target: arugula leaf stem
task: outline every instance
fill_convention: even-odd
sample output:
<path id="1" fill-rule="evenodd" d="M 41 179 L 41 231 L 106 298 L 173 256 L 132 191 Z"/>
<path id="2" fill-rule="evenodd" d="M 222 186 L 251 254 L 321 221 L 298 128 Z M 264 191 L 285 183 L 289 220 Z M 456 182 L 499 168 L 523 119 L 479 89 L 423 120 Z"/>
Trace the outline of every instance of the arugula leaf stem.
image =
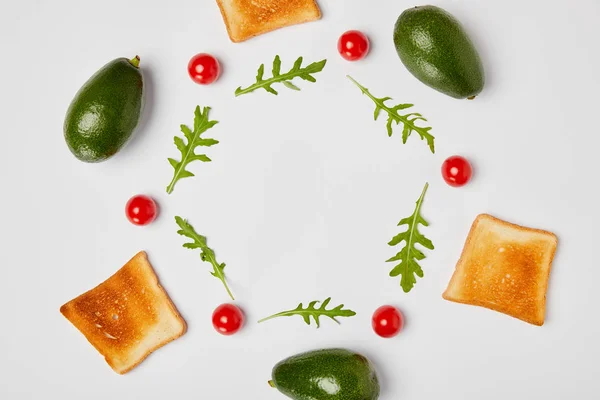
<path id="1" fill-rule="evenodd" d="M 354 311 L 347 309 L 345 309 L 343 304 L 331 309 L 326 309 L 332 298 L 330 297 L 321 302 L 319 309 L 314 306 L 320 301 L 310 301 L 305 309 L 301 302 L 295 309 L 283 311 L 262 319 L 257 322 L 259 323 L 280 317 L 297 315 L 301 316 L 307 325 L 310 325 L 310 317 L 314 318 L 317 328 L 320 328 L 320 317 L 327 317 L 339 324 L 341 323 L 335 317 L 350 317 L 356 315 Z"/>
<path id="2" fill-rule="evenodd" d="M 415 247 L 416 243 L 426 249 L 433 250 L 434 246 L 431 241 L 419 232 L 418 225 L 429 226 L 428 222 L 421 216 L 421 210 L 424 198 L 430 184 L 426 183 L 419 198 L 418 199 L 413 213 L 408 217 L 401 219 L 397 226 L 407 226 L 406 230 L 398 234 L 392 238 L 388 245 L 395 246 L 404 242 L 403 248 L 394 256 L 387 260 L 387 262 L 398 262 L 389 275 L 393 277 L 401 276 L 400 284 L 403 290 L 407 293 L 413 288 L 416 283 L 416 277 L 424 277 L 423 271 L 418 262 L 426 257 L 424 253 L 419 249 Z"/>
<path id="3" fill-rule="evenodd" d="M 212 251 L 208 253 L 208 257 L 207 255 L 208 260 L 212 265 L 214 269 L 213 275 L 214 274 L 216 274 L 216 277 L 220 280 L 221 280 L 228 294 L 232 300 L 236 300 L 235 299 L 227 284 L 224 273 L 222 271 L 222 266 L 216 261 L 216 257 Z"/>
<path id="4" fill-rule="evenodd" d="M 194 153 L 194 146 L 190 145 L 187 150 L 181 161 L 179 165 L 175 170 L 172 180 L 168 186 L 166 190 L 168 194 L 171 194 L 174 189 L 176 183 L 179 179 L 181 173 L 185 168 L 188 163 L 188 161 L 190 154 Z M 194 143 L 199 135 L 200 134 L 196 134 L 194 141 Z"/>
<path id="5" fill-rule="evenodd" d="M 385 104 L 385 101 L 392 99 L 388 97 L 378 98 L 371 94 L 367 88 L 363 86 L 350 76 L 347 74 L 347 78 L 355 84 L 360 89 L 362 93 L 366 95 L 376 104 L 375 115 L 375 120 L 377 120 L 380 111 L 383 110 L 388 114 L 388 135 L 392 136 L 391 123 L 392 119 L 398 125 L 401 121 L 404 125 L 403 142 L 405 142 L 411 131 L 417 132 L 422 139 L 426 140 L 433 154 L 434 152 L 434 138 L 429 132 L 430 128 L 421 127 L 416 125 L 414 122 L 418 120 L 426 121 L 427 120 L 417 113 L 410 113 L 406 115 L 400 115 L 397 111 L 405 108 L 409 108 L 413 106 L 412 104 L 406 104 L 390 107 Z M 415 117 L 411 121 L 410 117 Z"/>
<path id="6" fill-rule="evenodd" d="M 309 317 L 316 313 L 312 310 L 307 309 L 305 310 L 290 310 L 281 312 L 262 319 L 257 322 L 260 323 L 276 318 L 286 316 L 290 316 L 297 315 Z M 336 319 L 335 318 L 330 316 L 330 318 L 334 320 L 336 323 L 340 324 L 340 322 Z M 324 312 L 323 315 L 327 315 Z"/>
<path id="7" fill-rule="evenodd" d="M 326 64 L 327 60 L 323 60 L 312 63 L 302 68 L 303 57 L 298 57 L 290 70 L 285 73 L 281 74 L 281 60 L 279 55 L 276 55 L 273 62 L 272 73 L 272 77 L 267 79 L 263 79 L 265 71 L 265 65 L 261 64 L 257 71 L 256 82 L 246 88 L 238 87 L 235 91 L 235 97 L 249 93 L 261 88 L 274 95 L 279 93 L 271 86 L 276 83 L 281 83 L 287 88 L 298 91 L 302 89 L 291 82 L 295 78 L 299 78 L 311 82 L 316 82 L 316 78 L 312 75 L 322 71 Z"/>
<path id="8" fill-rule="evenodd" d="M 355 85 L 361 89 L 362 93 L 367 95 L 378 107 L 385 111 L 393 118 L 398 121 L 400 121 L 409 126 L 423 137 L 423 132 L 421 127 L 417 126 L 413 123 L 406 117 L 400 115 L 396 112 L 387 106 L 386 106 L 384 102 L 377 98 L 372 95 L 368 89 L 363 86 L 350 76 L 348 74 L 347 76 Z"/>
<path id="9" fill-rule="evenodd" d="M 417 200 L 415 212 L 414 212 L 407 242 L 408 251 L 406 253 L 405 259 L 402 261 L 407 263 L 411 259 L 410 255 L 413 248 L 413 242 L 414 234 L 417 229 L 417 223 L 424 197 L 429 185 L 427 181 L 419 199 Z"/>
<path id="10" fill-rule="evenodd" d="M 205 154 L 196 154 L 195 149 L 199 147 L 209 147 L 218 144 L 220 141 L 209 138 L 204 138 L 200 136 L 219 122 L 209 120 L 209 115 L 210 107 L 205 107 L 201 110 L 198 105 L 194 112 L 194 121 L 193 130 L 187 126 L 182 124 L 180 128 L 185 139 L 175 136 L 174 143 L 181 155 L 180 161 L 168 157 L 168 161 L 174 169 L 173 177 L 166 189 L 168 195 L 172 193 L 177 182 L 184 178 L 192 177 L 195 175 L 185 168 L 192 162 L 197 161 L 209 162 L 212 160 Z"/>
<path id="11" fill-rule="evenodd" d="M 270 86 L 271 84 L 290 80 L 297 76 L 297 73 L 290 73 L 292 72 L 270 78 L 266 80 L 259 82 L 255 83 L 249 87 L 236 91 L 235 96 L 237 97 L 241 95 L 249 93 L 255 90 L 266 86 Z"/>
<path id="12" fill-rule="evenodd" d="M 295 315 L 294 312 L 290 311 L 283 311 L 285 312 L 281 312 L 259 320 L 258 323 L 260 323 L 276 318 L 284 316 L 288 316 Z"/>
<path id="13" fill-rule="evenodd" d="M 189 158 L 191 154 L 195 154 L 196 141 L 200 136 L 203 131 L 202 129 L 204 124 L 202 124 L 199 128 L 194 130 L 194 136 L 192 142 L 188 144 L 186 153 L 183 155 L 178 167 L 175 169 L 174 176 L 171 182 L 167 188 L 167 193 L 171 194 L 174 188 L 175 184 L 179 178 L 179 176 L 189 162 Z"/>
<path id="14" fill-rule="evenodd" d="M 200 249 L 201 251 L 200 257 L 203 262 L 208 262 L 212 265 L 214 271 L 210 273 L 214 277 L 220 280 L 223 284 L 228 294 L 233 301 L 235 299 L 228 286 L 224 272 L 225 264 L 219 264 L 216 259 L 215 253 L 207 244 L 207 238 L 197 233 L 193 227 L 186 220 L 176 215 L 175 220 L 180 229 L 177 233 L 192 240 L 192 242 L 185 243 L 182 247 L 190 249 Z"/>

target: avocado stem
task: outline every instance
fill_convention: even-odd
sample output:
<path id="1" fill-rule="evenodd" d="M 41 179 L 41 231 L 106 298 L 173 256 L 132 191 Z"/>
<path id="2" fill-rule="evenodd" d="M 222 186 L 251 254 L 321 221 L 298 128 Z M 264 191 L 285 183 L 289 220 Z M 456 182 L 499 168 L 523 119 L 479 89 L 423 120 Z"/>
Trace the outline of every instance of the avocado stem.
<path id="1" fill-rule="evenodd" d="M 140 58 L 137 54 L 133 59 L 129 60 L 129 61 L 134 67 L 139 68 L 140 62 Z"/>
<path id="2" fill-rule="evenodd" d="M 274 383 L 272 380 L 269 380 L 268 383 L 272 388 L 275 388 L 275 384 Z"/>

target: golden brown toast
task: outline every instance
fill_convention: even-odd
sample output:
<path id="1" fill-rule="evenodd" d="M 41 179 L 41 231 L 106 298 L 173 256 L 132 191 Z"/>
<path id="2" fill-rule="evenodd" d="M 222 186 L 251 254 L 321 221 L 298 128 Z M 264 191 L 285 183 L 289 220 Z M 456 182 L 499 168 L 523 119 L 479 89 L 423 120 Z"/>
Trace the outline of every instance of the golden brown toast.
<path id="1" fill-rule="evenodd" d="M 186 324 L 167 294 L 158 281 L 157 277 L 144 252 L 140 252 L 112 276 L 98 286 L 63 305 L 59 310 L 86 338 L 105 358 L 114 371 L 120 374 L 126 373 L 143 361 L 150 353 L 183 335 L 186 330 Z"/>
<path id="2" fill-rule="evenodd" d="M 241 42 L 256 36 L 284 27 L 320 19 L 321 13 L 315 0 L 216 0 L 226 25 L 230 39 L 234 42 Z"/>
<path id="3" fill-rule="evenodd" d="M 558 241 L 557 237 L 552 233 L 545 231 L 523 227 L 506 222 L 482 213 L 476 219 L 469 234 L 462 254 L 447 288 L 443 295 L 446 300 L 489 308 L 539 326 L 544 325 L 546 294 L 551 266 Z"/>

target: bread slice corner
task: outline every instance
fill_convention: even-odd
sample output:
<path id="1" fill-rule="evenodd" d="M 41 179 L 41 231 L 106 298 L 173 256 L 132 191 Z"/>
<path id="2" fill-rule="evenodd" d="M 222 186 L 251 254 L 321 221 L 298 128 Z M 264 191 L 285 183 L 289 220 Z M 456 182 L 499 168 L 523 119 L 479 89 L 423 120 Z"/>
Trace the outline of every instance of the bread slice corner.
<path id="1" fill-rule="evenodd" d="M 166 292 L 160 284 L 145 252 L 140 252 L 112 276 L 96 287 L 61 306 L 60 311 L 86 338 L 98 351 L 116 373 L 125 374 L 137 366 L 154 351 L 186 333 L 187 326 Z"/>
<path id="2" fill-rule="evenodd" d="M 496 218 L 487 214 L 481 214 L 474 221 L 453 275 L 446 290 L 443 294 L 443 298 L 450 301 L 483 307 L 503 313 L 541 327 L 545 321 L 546 295 L 551 267 L 558 242 L 557 237 L 551 232 L 519 226 Z"/>
<path id="3" fill-rule="evenodd" d="M 321 11 L 315 0 L 216 0 L 223 17 L 231 41 L 236 43 L 244 41 L 256 36 L 284 27 L 321 19 Z"/>

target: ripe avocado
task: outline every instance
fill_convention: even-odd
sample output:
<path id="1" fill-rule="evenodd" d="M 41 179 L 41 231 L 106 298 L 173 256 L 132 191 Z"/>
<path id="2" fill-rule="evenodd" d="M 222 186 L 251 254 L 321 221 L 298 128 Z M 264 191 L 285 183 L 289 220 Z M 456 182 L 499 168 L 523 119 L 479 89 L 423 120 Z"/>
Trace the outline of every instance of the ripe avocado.
<path id="1" fill-rule="evenodd" d="M 286 359 L 280 362 L 273 368 L 271 386 L 275 387 L 283 394 L 295 400 L 376 400 L 379 396 L 380 389 L 375 369 L 369 360 L 361 355 L 345 349 L 324 349 L 299 354 Z"/>
<path id="2" fill-rule="evenodd" d="M 425 84 L 443 93 L 455 98 L 462 99 L 467 98 L 472 99 L 482 91 L 484 84 L 484 73 L 482 64 L 478 53 L 469 37 L 458 20 L 441 8 L 433 6 L 420 6 L 405 10 L 399 17 L 395 25 L 394 34 L 394 43 L 401 60 L 408 70 L 418 79 Z"/>
<path id="3" fill-rule="evenodd" d="M 136 55 L 135 59 L 118 58 L 108 63 L 92 76 L 82 87 L 75 96 L 70 105 L 65 118 L 64 127 L 64 136 L 67 144 L 72 153 L 80 160 L 86 162 L 102 162 L 115 154 L 127 143 L 140 120 L 143 107 L 143 79 L 139 66 L 140 59 Z"/>

